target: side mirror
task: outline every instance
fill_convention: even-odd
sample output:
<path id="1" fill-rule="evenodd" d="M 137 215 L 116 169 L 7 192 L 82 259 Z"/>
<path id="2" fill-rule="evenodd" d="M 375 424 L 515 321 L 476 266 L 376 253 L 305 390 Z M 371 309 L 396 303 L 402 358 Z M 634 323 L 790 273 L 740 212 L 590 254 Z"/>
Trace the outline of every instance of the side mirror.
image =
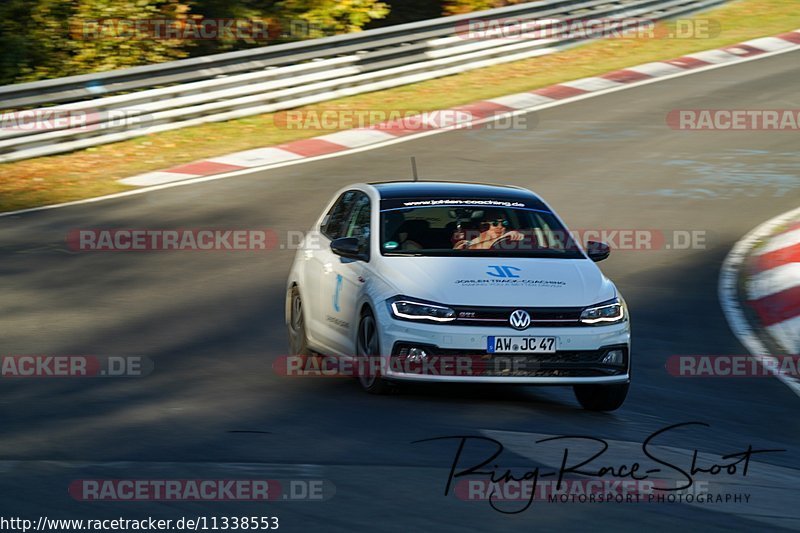
<path id="1" fill-rule="evenodd" d="M 352 237 L 343 237 L 333 240 L 330 245 L 330 246 L 333 253 L 342 257 L 357 260 L 364 260 L 366 257 L 361 251 L 358 238 Z"/>
<path id="2" fill-rule="evenodd" d="M 597 262 L 601 261 L 609 257 L 611 249 L 608 244 L 602 242 L 592 241 L 587 241 L 587 252 L 588 256 L 592 261 Z"/>

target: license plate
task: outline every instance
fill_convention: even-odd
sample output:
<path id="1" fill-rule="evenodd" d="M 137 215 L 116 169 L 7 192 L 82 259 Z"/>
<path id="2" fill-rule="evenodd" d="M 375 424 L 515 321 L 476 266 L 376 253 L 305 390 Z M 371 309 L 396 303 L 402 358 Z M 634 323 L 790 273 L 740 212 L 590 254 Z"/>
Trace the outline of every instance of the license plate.
<path id="1" fill-rule="evenodd" d="M 488 336 L 487 349 L 488 353 L 556 353 L 556 337 L 505 336 Z"/>

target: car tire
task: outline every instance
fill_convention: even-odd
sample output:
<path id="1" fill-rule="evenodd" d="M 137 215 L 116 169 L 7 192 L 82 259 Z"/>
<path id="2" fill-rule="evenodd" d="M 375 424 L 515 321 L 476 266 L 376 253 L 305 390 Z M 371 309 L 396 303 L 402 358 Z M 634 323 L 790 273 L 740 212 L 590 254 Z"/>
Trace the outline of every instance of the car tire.
<path id="1" fill-rule="evenodd" d="M 289 346 L 291 355 L 301 357 L 304 364 L 312 354 L 309 348 L 305 328 L 302 300 L 297 286 L 293 286 L 289 295 L 289 313 L 288 328 Z"/>
<path id="2" fill-rule="evenodd" d="M 607 385 L 575 385 L 573 390 L 578 401 L 584 409 L 592 411 L 613 411 L 621 407 L 625 400 L 629 389 L 630 383 Z"/>
<path id="3" fill-rule="evenodd" d="M 381 356 L 377 321 L 370 309 L 366 308 L 362 313 L 359 323 L 356 338 L 356 355 L 359 360 L 359 372 L 358 379 L 361 386 L 366 392 L 373 394 L 387 394 L 394 391 L 394 386 L 381 376 L 380 365 L 370 364 L 370 357 Z"/>

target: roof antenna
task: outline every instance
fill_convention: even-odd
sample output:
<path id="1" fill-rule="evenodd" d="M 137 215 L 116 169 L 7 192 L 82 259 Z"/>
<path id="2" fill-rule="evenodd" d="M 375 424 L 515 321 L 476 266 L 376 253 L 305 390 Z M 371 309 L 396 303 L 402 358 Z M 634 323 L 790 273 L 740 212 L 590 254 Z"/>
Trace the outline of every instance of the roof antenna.
<path id="1" fill-rule="evenodd" d="M 412 173 L 413 177 L 413 181 L 416 182 L 419 180 L 417 171 L 416 160 L 414 156 L 411 156 Z"/>

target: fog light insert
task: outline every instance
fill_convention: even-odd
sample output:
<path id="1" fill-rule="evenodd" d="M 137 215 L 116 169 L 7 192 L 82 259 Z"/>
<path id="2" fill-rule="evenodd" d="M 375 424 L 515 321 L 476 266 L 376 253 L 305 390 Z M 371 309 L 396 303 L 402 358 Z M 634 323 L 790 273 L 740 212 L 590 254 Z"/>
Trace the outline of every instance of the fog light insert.
<path id="1" fill-rule="evenodd" d="M 420 363 L 427 359 L 428 355 L 424 349 L 415 347 L 408 348 L 408 354 L 405 360 L 410 363 Z"/>
<path id="2" fill-rule="evenodd" d="M 603 364 L 618 365 L 622 365 L 624 362 L 624 355 L 623 350 L 619 349 L 608 350 L 602 361 Z"/>

